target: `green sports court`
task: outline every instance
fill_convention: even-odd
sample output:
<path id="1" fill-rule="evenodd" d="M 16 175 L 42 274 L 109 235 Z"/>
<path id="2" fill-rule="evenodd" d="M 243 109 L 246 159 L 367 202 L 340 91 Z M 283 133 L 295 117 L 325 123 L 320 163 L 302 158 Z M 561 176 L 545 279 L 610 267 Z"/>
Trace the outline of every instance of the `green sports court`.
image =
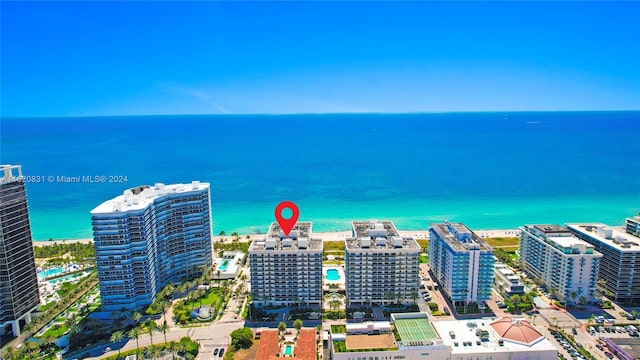
<path id="1" fill-rule="evenodd" d="M 439 338 L 437 333 L 427 318 L 410 318 L 406 319 L 395 319 L 395 327 L 404 343 L 421 342 L 431 340 L 435 340 Z"/>

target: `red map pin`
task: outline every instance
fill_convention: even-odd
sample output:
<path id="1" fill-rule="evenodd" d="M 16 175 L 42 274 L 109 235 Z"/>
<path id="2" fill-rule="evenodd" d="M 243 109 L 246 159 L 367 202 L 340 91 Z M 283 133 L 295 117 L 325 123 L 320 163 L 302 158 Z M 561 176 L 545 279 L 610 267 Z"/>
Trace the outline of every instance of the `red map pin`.
<path id="1" fill-rule="evenodd" d="M 288 236 L 295 224 L 298 218 L 299 214 L 299 210 L 295 203 L 288 201 L 284 201 L 277 205 L 275 212 L 275 216 L 278 223 L 283 231 L 285 236 Z M 282 211 L 285 209 L 291 209 L 292 215 L 290 218 L 286 219 L 282 216 Z"/>

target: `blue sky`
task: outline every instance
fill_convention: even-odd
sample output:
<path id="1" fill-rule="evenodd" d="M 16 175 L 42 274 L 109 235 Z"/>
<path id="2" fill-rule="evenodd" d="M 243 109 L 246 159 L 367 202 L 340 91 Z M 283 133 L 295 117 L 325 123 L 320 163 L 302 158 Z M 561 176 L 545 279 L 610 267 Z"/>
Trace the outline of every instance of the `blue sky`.
<path id="1" fill-rule="evenodd" d="M 557 110 L 606 110 L 640 109 L 640 28 L 637 24 L 640 2 L 399 2 L 117 2 L 107 1 L 73 2 L 1 2 L 1 116 L 52 116 L 253 113 L 398 112 Z"/>

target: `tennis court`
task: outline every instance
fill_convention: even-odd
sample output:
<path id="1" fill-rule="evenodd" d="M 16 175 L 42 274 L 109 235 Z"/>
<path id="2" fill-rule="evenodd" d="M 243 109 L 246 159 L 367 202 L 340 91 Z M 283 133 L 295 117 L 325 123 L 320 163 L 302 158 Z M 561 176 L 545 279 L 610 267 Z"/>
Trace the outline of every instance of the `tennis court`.
<path id="1" fill-rule="evenodd" d="M 395 326 L 403 342 L 407 343 L 416 342 L 420 342 L 428 340 L 435 340 L 439 338 L 437 333 L 429 322 L 427 318 L 419 318 L 415 319 L 395 319 Z"/>

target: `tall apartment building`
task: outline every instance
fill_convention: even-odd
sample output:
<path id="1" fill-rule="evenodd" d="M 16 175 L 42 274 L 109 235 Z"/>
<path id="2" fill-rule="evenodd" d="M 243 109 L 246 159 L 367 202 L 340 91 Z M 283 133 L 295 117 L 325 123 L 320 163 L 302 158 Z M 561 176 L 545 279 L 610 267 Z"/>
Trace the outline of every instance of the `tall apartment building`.
<path id="1" fill-rule="evenodd" d="M 637 215 L 639 216 L 635 216 L 627 218 L 625 222 L 625 231 L 629 234 L 633 235 L 637 237 L 640 237 L 640 214 Z"/>
<path id="2" fill-rule="evenodd" d="M 22 177 L 22 167 L 18 165 L 0 165 L 0 323 L 2 335 L 12 332 L 15 337 L 19 335 L 23 324 L 30 322 L 32 312 L 40 305 L 40 301 L 31 231 L 25 187 Z"/>
<path id="3" fill-rule="evenodd" d="M 278 224 L 273 222 L 265 238 L 260 240 L 254 240 L 251 244 L 249 250 L 249 261 L 251 277 L 251 289 L 253 302 L 258 305 L 271 304 L 308 304 L 322 305 L 322 239 L 312 239 L 312 222 L 298 222 L 286 237 Z"/>
<path id="4" fill-rule="evenodd" d="M 526 225 L 521 228 L 520 249 L 520 258 L 527 275 L 533 279 L 539 279 L 561 300 L 574 304 L 596 302 L 596 288 L 599 268 L 602 254 L 594 250 L 594 246 L 574 236 L 567 228 L 557 225 Z"/>
<path id="5" fill-rule="evenodd" d="M 381 304 L 402 303 L 414 303 L 418 297 L 419 275 L 419 259 L 420 247 L 414 238 L 400 236 L 394 224 L 390 221 L 353 221 L 352 226 L 352 238 L 346 239 L 345 273 L 346 279 L 346 294 L 350 303 L 358 303 L 362 304 L 371 303 Z"/>
<path id="6" fill-rule="evenodd" d="M 169 283 L 191 278 L 201 274 L 203 267 L 212 266 L 211 217 L 210 193 L 209 184 L 196 181 L 188 184 L 142 186 L 126 190 L 123 194 L 103 203 L 91 211 L 98 274 L 101 293 L 103 310 L 138 309 L 151 303 L 158 292 Z"/>
<path id="7" fill-rule="evenodd" d="M 456 306 L 464 306 L 468 304 L 476 303 L 481 309 L 485 308 L 485 302 L 491 299 L 491 293 L 494 277 L 494 265 L 495 261 L 493 249 L 480 237 L 462 223 L 452 223 L 445 221 L 444 223 L 432 224 L 429 230 L 429 263 L 434 279 L 445 293 Z"/>
<path id="8" fill-rule="evenodd" d="M 588 224 L 567 224 L 568 229 L 576 236 L 594 246 L 597 251 L 603 255 L 599 268 L 599 280 L 604 280 L 603 285 L 605 295 L 619 303 L 640 305 L 640 238 L 625 232 L 620 231 L 601 223 L 590 223 Z"/>

